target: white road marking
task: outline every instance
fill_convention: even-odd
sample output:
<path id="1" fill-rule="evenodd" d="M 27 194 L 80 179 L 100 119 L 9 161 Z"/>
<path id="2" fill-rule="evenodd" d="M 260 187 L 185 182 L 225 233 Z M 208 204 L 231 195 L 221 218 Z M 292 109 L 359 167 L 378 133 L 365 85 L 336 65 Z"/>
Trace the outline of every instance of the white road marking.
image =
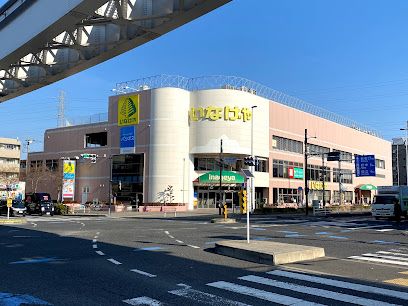
<path id="1" fill-rule="evenodd" d="M 381 230 L 377 230 L 375 231 L 382 232 L 387 232 L 395 230 L 393 229 L 379 229 Z"/>
<path id="2" fill-rule="evenodd" d="M 141 297 L 124 300 L 122 301 L 130 305 L 145 305 L 154 306 L 158 306 L 165 305 L 161 303 L 161 302 L 145 296 Z"/>
<path id="3" fill-rule="evenodd" d="M 177 240 L 175 241 L 181 244 L 184 244 L 184 242 L 180 240 Z"/>
<path id="4" fill-rule="evenodd" d="M 404 292 L 387 289 L 355 283 L 348 282 L 331 279 L 309 275 L 298 273 L 286 271 L 278 270 L 267 272 L 267 274 L 278 276 L 286 277 L 304 281 L 327 285 L 335 287 L 370 293 L 394 297 L 402 299 L 408 300 L 408 293 Z"/>
<path id="5" fill-rule="evenodd" d="M 93 239 L 92 242 L 95 243 L 98 241 L 95 239 Z"/>
<path id="6" fill-rule="evenodd" d="M 334 300 L 361 305 L 369 306 L 373 305 L 380 306 L 380 305 L 387 306 L 394 305 L 376 300 L 368 299 L 352 295 L 345 294 L 338 292 L 331 291 L 317 288 L 304 286 L 290 283 L 278 281 L 253 275 L 250 275 L 238 278 L 244 280 L 251 282 L 279 288 L 307 294 L 320 297 L 327 298 Z"/>
<path id="7" fill-rule="evenodd" d="M 97 254 L 102 256 L 106 254 L 101 251 L 96 251 Z"/>
<path id="8" fill-rule="evenodd" d="M 408 254 L 404 253 L 391 252 L 385 251 L 379 251 L 375 253 L 382 254 L 395 255 L 399 256 L 403 256 L 408 257 Z"/>
<path id="9" fill-rule="evenodd" d="M 408 258 L 393 256 L 379 254 L 365 253 L 366 254 L 362 254 L 362 256 L 373 257 L 377 258 L 381 258 L 395 260 L 408 261 Z"/>
<path id="10" fill-rule="evenodd" d="M 99 232 L 95 233 L 98 235 L 101 233 Z"/>
<path id="11" fill-rule="evenodd" d="M 198 246 L 190 245 L 186 245 L 188 246 L 196 249 L 200 249 L 200 247 Z"/>
<path id="12" fill-rule="evenodd" d="M 169 239 L 170 238 L 174 239 L 175 237 L 171 235 L 169 235 Z"/>
<path id="13" fill-rule="evenodd" d="M 239 302 L 220 297 L 215 295 L 193 289 L 189 286 L 184 284 L 179 284 L 177 285 L 183 287 L 182 289 L 178 289 L 167 292 L 174 295 L 179 296 L 190 299 L 190 300 L 194 301 L 194 304 L 201 303 L 210 305 L 215 306 L 248 306 L 250 305 Z"/>
<path id="14" fill-rule="evenodd" d="M 382 263 L 391 264 L 397 265 L 408 266 L 408 262 L 403 262 L 391 260 L 384 259 L 372 257 L 354 256 L 348 257 L 350 259 L 355 259 L 365 261 Z"/>
<path id="15" fill-rule="evenodd" d="M 81 226 L 84 227 L 86 225 L 83 223 L 81 223 Z"/>
<path id="16" fill-rule="evenodd" d="M 95 249 L 98 248 L 97 245 L 98 244 L 93 244 L 93 248 Z"/>
<path id="17" fill-rule="evenodd" d="M 284 305 L 300 305 L 305 306 L 307 305 L 322 306 L 322 304 L 312 303 L 314 302 L 309 302 L 296 298 L 266 291 L 254 288 L 244 286 L 236 284 L 223 281 L 216 282 L 210 283 L 206 285 L 213 287 L 226 290 L 237 293 L 261 299 L 271 302 L 278 303 Z"/>
<path id="18" fill-rule="evenodd" d="M 168 235 L 169 235 L 169 232 L 167 231 L 163 232 Z"/>
<path id="19" fill-rule="evenodd" d="M 109 259 L 107 259 L 107 260 L 116 265 L 121 265 L 122 263 L 118 261 L 114 260 L 116 259 L 111 258 Z"/>
<path id="20" fill-rule="evenodd" d="M 131 271 L 145 276 L 147 276 L 152 278 L 157 276 L 158 275 L 151 274 L 147 272 L 142 271 L 137 269 L 133 269 L 129 271 Z"/>

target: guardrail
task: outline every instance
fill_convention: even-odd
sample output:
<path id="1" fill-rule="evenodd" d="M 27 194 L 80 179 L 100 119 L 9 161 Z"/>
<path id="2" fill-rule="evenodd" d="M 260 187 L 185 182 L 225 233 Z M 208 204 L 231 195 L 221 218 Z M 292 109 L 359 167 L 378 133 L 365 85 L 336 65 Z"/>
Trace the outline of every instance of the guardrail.
<path id="1" fill-rule="evenodd" d="M 343 205 L 341 206 L 332 206 L 318 207 L 314 206 L 313 209 L 313 215 L 319 216 L 320 215 L 324 215 L 339 214 L 343 213 L 364 212 L 371 212 L 371 206 L 369 205 Z"/>

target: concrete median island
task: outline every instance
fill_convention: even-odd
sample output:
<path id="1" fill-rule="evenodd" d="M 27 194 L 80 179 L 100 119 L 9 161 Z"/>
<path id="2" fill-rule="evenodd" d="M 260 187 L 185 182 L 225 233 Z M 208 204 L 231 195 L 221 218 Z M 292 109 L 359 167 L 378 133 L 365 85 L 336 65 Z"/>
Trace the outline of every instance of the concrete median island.
<path id="1" fill-rule="evenodd" d="M 324 248 L 282 243 L 267 241 L 251 241 L 248 244 L 246 240 L 227 240 L 223 241 L 215 242 L 215 250 L 217 254 L 228 256 L 239 259 L 263 264 L 278 265 L 317 259 L 325 256 Z"/>

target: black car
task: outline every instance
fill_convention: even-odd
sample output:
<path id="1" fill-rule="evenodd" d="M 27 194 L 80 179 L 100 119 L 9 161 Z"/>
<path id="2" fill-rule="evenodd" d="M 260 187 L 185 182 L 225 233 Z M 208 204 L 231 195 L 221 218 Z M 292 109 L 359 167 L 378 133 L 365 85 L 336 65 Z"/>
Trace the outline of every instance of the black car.
<path id="1" fill-rule="evenodd" d="M 54 205 L 49 194 L 47 193 L 33 193 L 29 194 L 26 194 L 25 202 L 25 206 L 27 210 L 27 214 L 38 214 L 42 215 L 45 214 L 53 216 L 54 214 Z"/>
<path id="2" fill-rule="evenodd" d="M 0 200 L 0 215 L 7 215 L 7 200 Z M 11 209 L 9 210 L 11 211 Z M 10 213 L 11 216 L 11 212 Z"/>

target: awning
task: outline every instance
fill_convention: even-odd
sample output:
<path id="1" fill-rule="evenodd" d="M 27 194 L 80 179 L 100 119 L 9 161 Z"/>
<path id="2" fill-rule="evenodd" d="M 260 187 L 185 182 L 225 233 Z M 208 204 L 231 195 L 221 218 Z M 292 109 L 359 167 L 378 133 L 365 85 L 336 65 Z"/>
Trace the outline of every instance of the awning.
<path id="1" fill-rule="evenodd" d="M 356 185 L 355 189 L 365 190 L 369 190 L 369 191 L 373 190 L 377 190 L 377 187 L 371 184 L 361 184 L 357 186 Z"/>

